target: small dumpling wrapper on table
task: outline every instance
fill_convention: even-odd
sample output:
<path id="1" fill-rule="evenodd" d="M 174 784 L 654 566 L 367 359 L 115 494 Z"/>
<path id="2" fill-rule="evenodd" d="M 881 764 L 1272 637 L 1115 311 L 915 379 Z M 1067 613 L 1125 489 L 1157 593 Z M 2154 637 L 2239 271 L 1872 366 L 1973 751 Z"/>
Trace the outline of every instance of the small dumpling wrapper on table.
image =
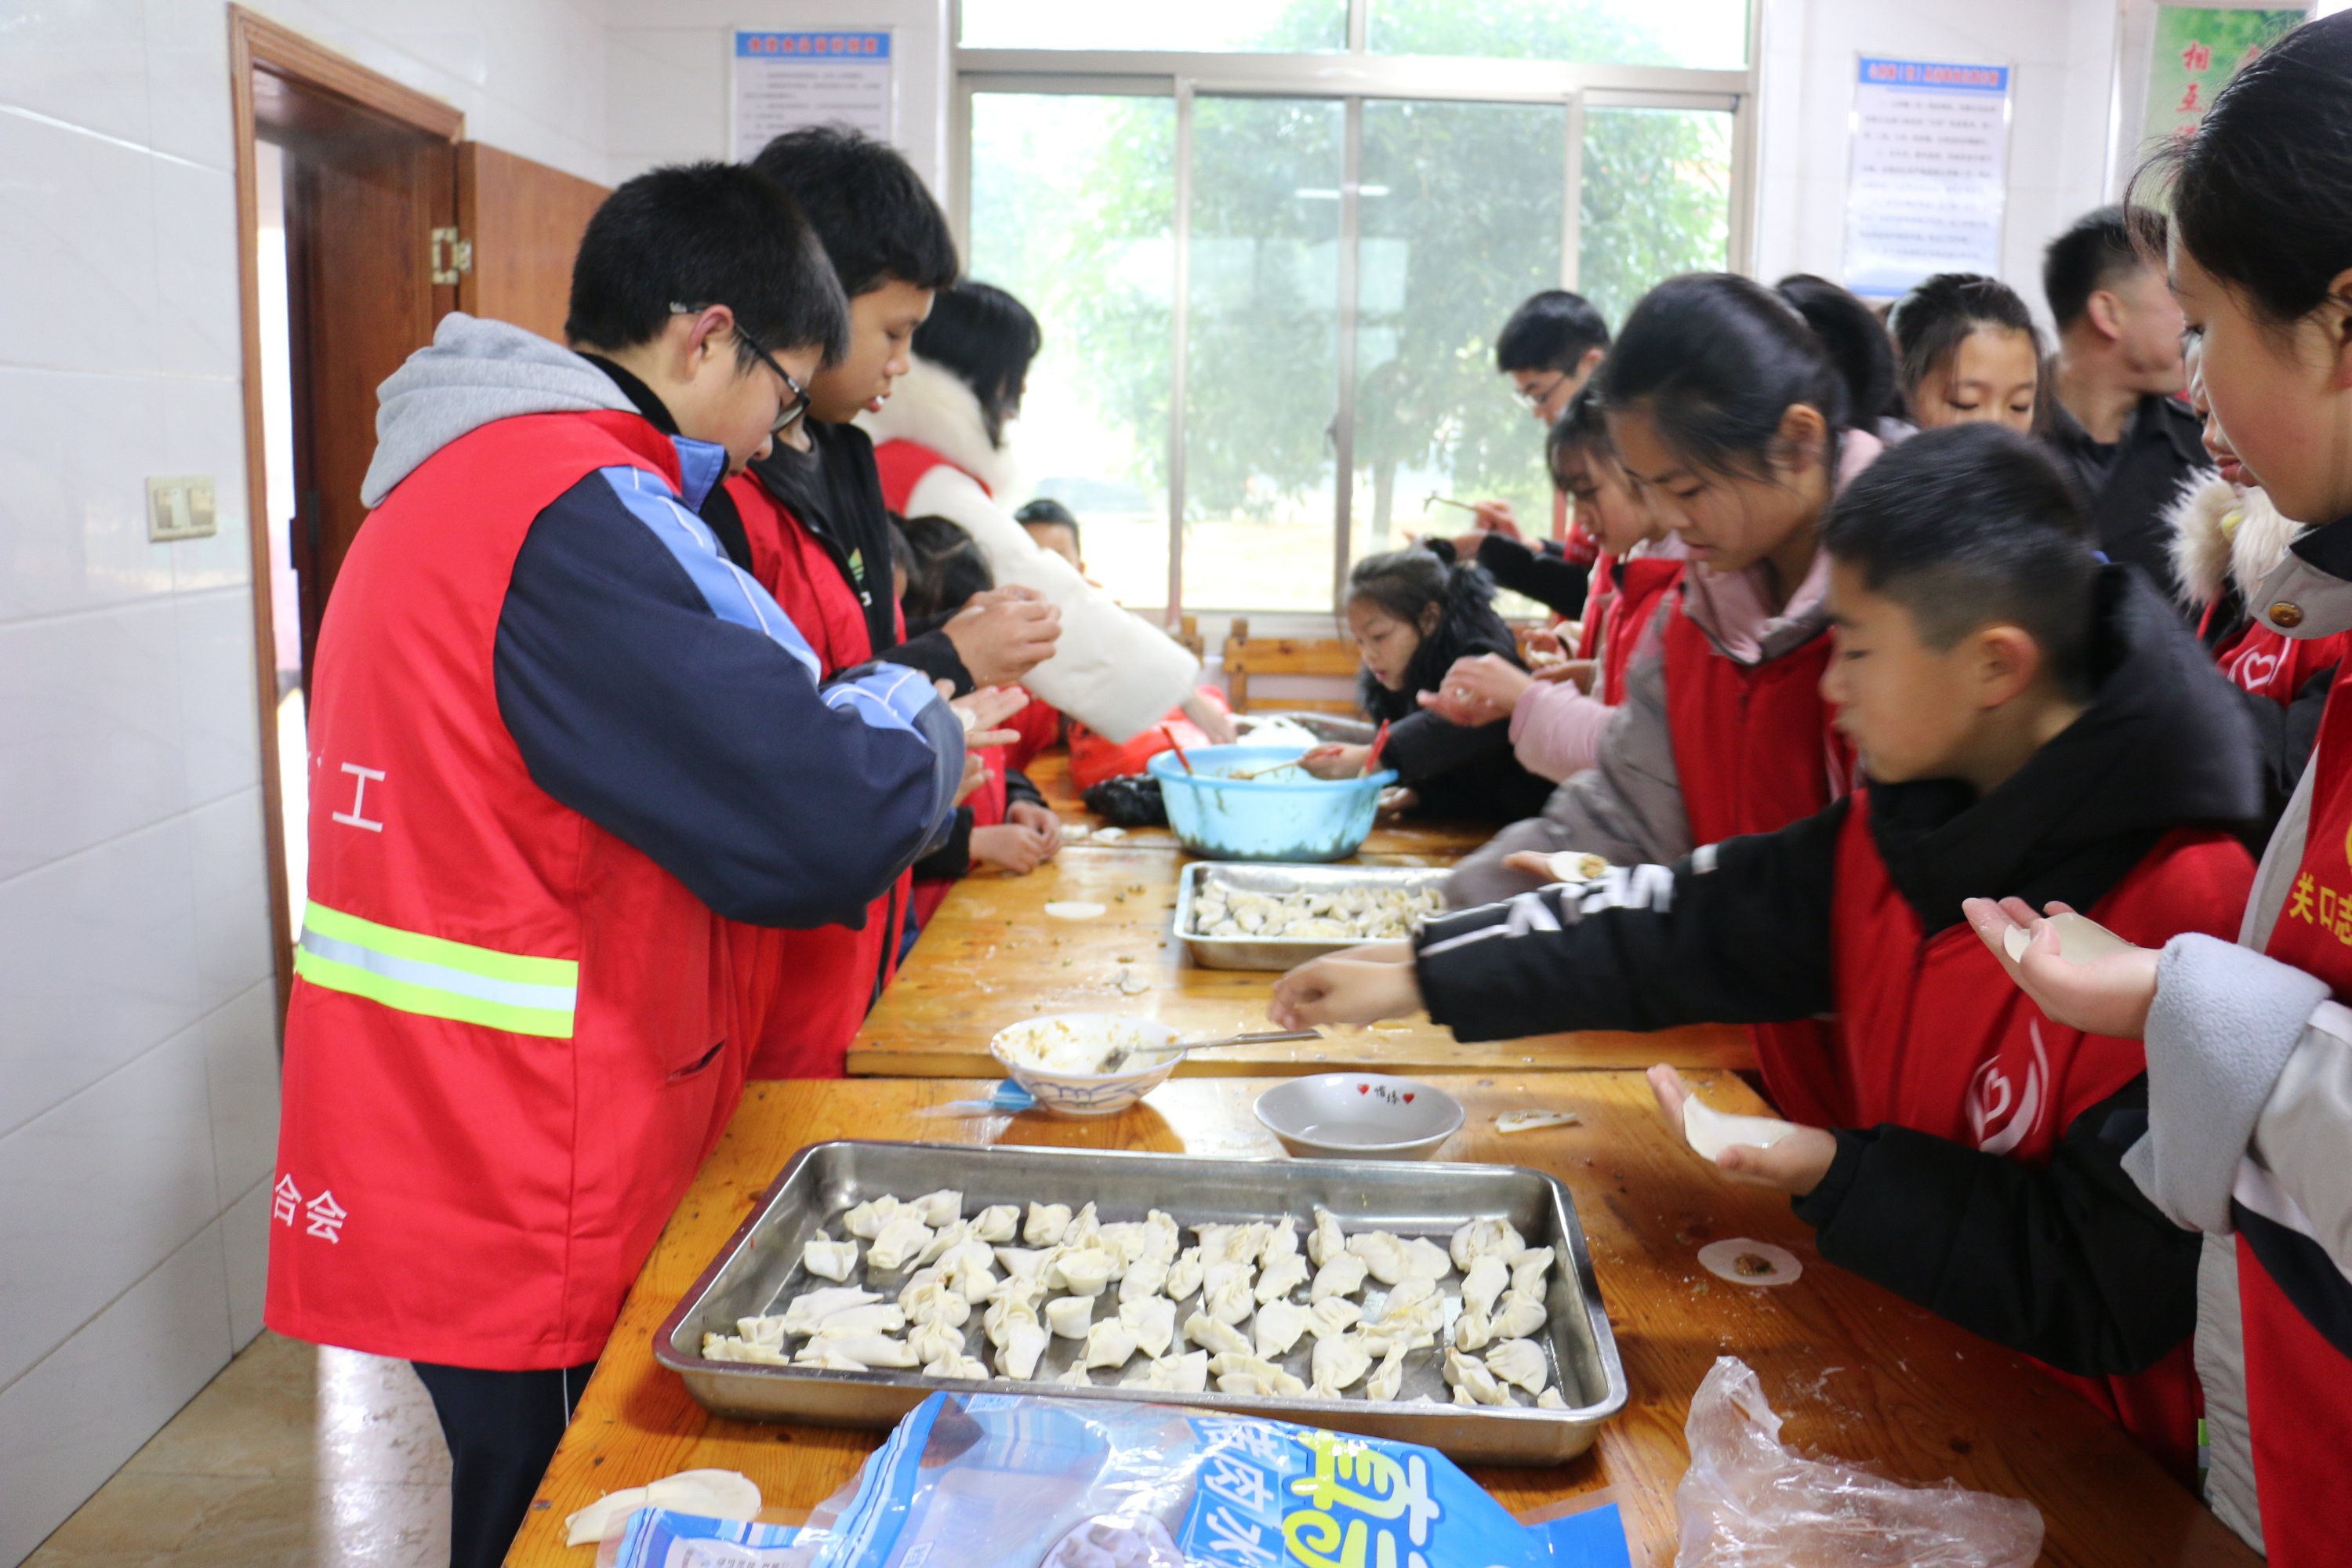
<path id="1" fill-rule="evenodd" d="M 1706 1244 L 1698 1250 L 1699 1262 L 1717 1278 L 1735 1284 L 1761 1287 L 1780 1286 L 1793 1282 L 1802 1275 L 1802 1265 L 1793 1253 L 1775 1245 L 1746 1238 L 1728 1238 Z"/>
<path id="2" fill-rule="evenodd" d="M 1530 1109 L 1522 1109 L 1498 1113 L 1494 1120 L 1497 1134 L 1510 1135 L 1553 1127 L 1580 1124 L 1580 1117 L 1577 1112 Z"/>
<path id="3" fill-rule="evenodd" d="M 758 1485 L 739 1472 L 720 1469 L 695 1469 L 678 1472 L 644 1486 L 617 1489 L 566 1517 L 568 1546 L 595 1545 L 618 1528 L 630 1514 L 643 1508 L 658 1508 L 710 1518 L 744 1521 L 756 1520 L 763 1502 Z"/>
<path id="4" fill-rule="evenodd" d="M 1707 1105 L 1694 1091 L 1685 1098 L 1683 1120 L 1686 1142 L 1700 1156 L 1713 1163 L 1727 1150 L 1736 1146 L 1767 1148 L 1798 1130 L 1796 1124 L 1776 1118 L 1722 1112 Z"/>
<path id="5" fill-rule="evenodd" d="M 1067 921 L 1084 921 L 1100 918 L 1108 912 L 1106 905 L 1092 900 L 1055 900 L 1044 905 L 1044 912 L 1051 918 Z"/>

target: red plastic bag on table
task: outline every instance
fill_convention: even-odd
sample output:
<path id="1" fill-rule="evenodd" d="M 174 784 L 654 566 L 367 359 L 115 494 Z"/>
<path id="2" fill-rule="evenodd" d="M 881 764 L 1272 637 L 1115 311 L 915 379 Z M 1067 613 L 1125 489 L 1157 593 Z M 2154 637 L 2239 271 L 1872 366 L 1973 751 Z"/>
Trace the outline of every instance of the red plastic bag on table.
<path id="1" fill-rule="evenodd" d="M 1170 734 L 1188 751 L 1215 743 L 1179 710 L 1172 710 L 1161 725 L 1153 726 L 1123 743 L 1114 743 L 1074 721 L 1070 726 L 1071 779 L 1079 792 L 1108 779 L 1142 773 L 1150 756 L 1171 749 Z M 1231 712 L 1225 694 L 1214 686 L 1200 686 L 1198 693 L 1221 711 Z"/>

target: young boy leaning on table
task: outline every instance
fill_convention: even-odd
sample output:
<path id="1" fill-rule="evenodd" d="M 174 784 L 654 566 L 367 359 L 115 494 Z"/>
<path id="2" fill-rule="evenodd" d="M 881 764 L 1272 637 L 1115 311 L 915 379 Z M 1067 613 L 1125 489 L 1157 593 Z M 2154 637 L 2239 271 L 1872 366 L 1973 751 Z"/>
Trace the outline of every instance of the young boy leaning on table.
<path id="1" fill-rule="evenodd" d="M 1854 795 L 1783 829 L 1701 847 L 1671 868 L 1624 867 L 1587 886 L 1556 885 L 1435 921 L 1416 937 L 1304 964 L 1277 984 L 1272 1015 L 1286 1026 L 1391 1018 L 1422 1007 L 1464 1039 L 1827 1016 L 1831 1121 L 1719 1157 L 1727 1179 L 1789 1192 L 1825 1258 L 2043 1363 L 2185 1477 L 2193 1474 L 2199 1395 L 2190 1360 L 2198 1245 L 2138 1193 L 2119 1163 L 2147 1121 L 2142 1047 L 2054 1024 L 2013 988 L 1962 917 L 1963 898 L 1995 884 L 2084 910 L 2134 941 L 2233 929 L 2253 868 L 2231 829 L 2259 807 L 2247 719 L 2170 608 L 2135 572 L 2099 563 L 2074 494 L 2054 465 L 2021 436 L 1983 424 L 1920 434 L 1854 479 L 1824 528 L 1837 648 L 1822 684 L 1867 774 Z M 1670 1068 L 1651 1072 L 1662 1110 L 1679 1127 L 1686 1089 Z"/>

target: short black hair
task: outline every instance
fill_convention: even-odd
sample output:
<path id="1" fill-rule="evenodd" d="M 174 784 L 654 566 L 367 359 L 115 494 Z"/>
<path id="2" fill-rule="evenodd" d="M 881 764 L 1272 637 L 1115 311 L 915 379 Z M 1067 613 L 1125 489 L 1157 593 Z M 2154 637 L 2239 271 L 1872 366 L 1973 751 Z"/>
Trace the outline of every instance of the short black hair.
<path id="1" fill-rule="evenodd" d="M 847 340 L 846 300 L 815 235 L 787 193 L 751 168 L 717 161 L 658 167 L 630 179 L 606 196 L 586 226 L 573 265 L 565 331 L 570 342 L 592 348 L 624 351 L 660 336 L 676 307 L 729 306 L 745 337 L 771 352 L 820 347 L 828 363 L 841 355 Z M 748 342 L 739 339 L 738 358 L 747 366 L 753 363 Z"/>
<path id="2" fill-rule="evenodd" d="M 905 519 L 900 531 L 911 552 L 908 587 L 901 605 L 909 620 L 937 617 L 960 610 L 975 595 L 994 587 L 992 571 L 976 542 L 959 523 L 935 514 Z"/>
<path id="3" fill-rule="evenodd" d="M 2300 321 L 2328 299 L 2333 280 L 2352 259 L 2352 15 L 2341 12 L 2304 24 L 2246 62 L 2215 99 L 2189 137 L 2158 153 L 2134 177 L 2132 190 L 2169 180 L 2171 214 L 2183 247 L 2210 275 L 2242 292 L 2263 318 L 2276 326 Z M 2160 252 L 2162 229 L 2137 226 L 2143 245 Z"/>
<path id="4" fill-rule="evenodd" d="M 1653 419 L 1665 443 L 1690 465 L 1717 473 L 1769 478 L 1785 414 L 1801 404 L 1817 410 L 1828 429 L 1822 466 L 1836 472 L 1842 431 L 1849 422 L 1847 383 L 1819 336 L 1788 300 L 1752 279 L 1727 273 L 1693 273 L 1667 279 L 1651 289 L 1634 307 L 1599 373 L 1600 397 L 1611 415 L 1640 408 Z"/>
<path id="5" fill-rule="evenodd" d="M 1565 493 L 1570 488 L 1564 464 L 1570 455 L 1596 456 L 1615 464 L 1615 448 L 1607 426 L 1604 404 L 1595 383 L 1580 389 L 1548 431 L 1545 450 L 1547 465 L 1556 489 Z"/>
<path id="6" fill-rule="evenodd" d="M 1947 650 L 1976 628 L 1997 623 L 2019 626 L 2033 637 L 2060 689 L 2079 700 L 2093 687 L 2094 604 L 2099 568 L 2091 525 L 2066 475 L 2038 442 L 1993 423 L 1973 422 L 1923 431 L 1883 453 L 1844 489 L 1822 528 L 1821 544 L 1832 559 L 1860 571 L 1868 589 L 1903 605 L 1927 647 Z"/>
<path id="7" fill-rule="evenodd" d="M 1782 278 L 1774 290 L 1803 317 L 1825 347 L 1847 385 L 1850 421 L 1868 429 L 1880 418 L 1899 413 L 1894 351 L 1885 325 L 1863 300 L 1843 287 L 1816 275 L 1800 273 Z"/>
<path id="8" fill-rule="evenodd" d="M 1013 514 L 1016 521 L 1025 526 L 1059 526 L 1069 530 L 1076 543 L 1082 539 L 1079 521 L 1063 502 L 1049 497 L 1038 497 L 1023 505 Z"/>
<path id="9" fill-rule="evenodd" d="M 2156 248 L 2162 249 L 2163 216 L 2143 208 L 2127 210 L 2123 205 L 2110 205 L 2086 213 L 2048 244 L 2043 254 L 2042 279 L 2045 300 L 2062 333 L 2084 317 L 2091 296 L 2148 264 L 2149 257 L 2140 249 L 2135 235 L 2154 234 Z"/>
<path id="10" fill-rule="evenodd" d="M 978 398 L 986 433 L 992 446 L 1002 446 L 1002 425 L 1018 413 L 1029 368 L 1043 342 L 1042 330 L 1034 316 L 1014 295 L 993 286 L 966 279 L 940 292 L 929 317 L 915 331 L 911 345 L 917 356 L 952 371 Z"/>
<path id="11" fill-rule="evenodd" d="M 1965 339 L 1980 329 L 1990 328 L 2021 333 L 2032 346 L 2038 363 L 2042 353 L 2040 335 L 2025 301 L 2005 284 L 1993 278 L 1969 273 L 1939 273 L 1924 279 L 1895 304 L 1888 320 L 1898 356 L 1900 378 L 1906 396 L 1916 397 L 1917 389 L 1937 374 Z"/>
<path id="12" fill-rule="evenodd" d="M 1527 299 L 1510 314 L 1496 336 L 1495 355 L 1499 373 L 1551 370 L 1571 374 L 1591 349 L 1607 349 L 1612 340 L 1608 326 L 1599 310 L 1583 297 L 1565 289 L 1545 289 Z"/>
<path id="13" fill-rule="evenodd" d="M 954 281 L 961 269 L 951 230 L 936 200 L 906 158 L 890 145 L 838 124 L 801 128 L 774 137 L 755 157 L 752 164 L 791 194 L 814 226 L 848 296 L 862 295 L 897 280 L 923 289 L 940 290 Z"/>

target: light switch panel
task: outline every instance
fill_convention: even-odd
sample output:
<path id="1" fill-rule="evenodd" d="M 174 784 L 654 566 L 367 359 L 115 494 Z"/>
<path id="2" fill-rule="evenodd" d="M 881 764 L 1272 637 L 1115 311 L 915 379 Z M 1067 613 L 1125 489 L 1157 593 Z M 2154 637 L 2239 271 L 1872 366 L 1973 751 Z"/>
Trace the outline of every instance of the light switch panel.
<path id="1" fill-rule="evenodd" d="M 145 482 L 150 542 L 165 542 L 210 536 L 216 532 L 215 488 L 213 475 L 182 475 L 178 476 L 150 476 Z"/>

